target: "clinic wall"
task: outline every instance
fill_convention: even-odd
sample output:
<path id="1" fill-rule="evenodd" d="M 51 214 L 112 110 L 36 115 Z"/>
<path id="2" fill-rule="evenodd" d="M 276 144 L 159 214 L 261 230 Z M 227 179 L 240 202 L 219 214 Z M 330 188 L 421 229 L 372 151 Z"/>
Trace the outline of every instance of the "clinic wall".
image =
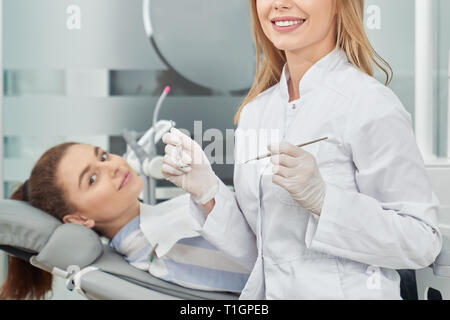
<path id="1" fill-rule="evenodd" d="M 436 82 L 435 86 L 436 104 L 436 111 L 438 134 L 437 140 L 439 147 L 439 156 L 444 157 L 450 157 L 448 147 L 448 123 L 448 111 L 450 107 L 449 91 L 450 85 L 450 67 L 449 63 L 450 57 L 450 38 L 449 34 L 450 26 L 450 21 L 449 17 L 450 9 L 450 1 L 446 0 L 438 0 L 437 3 L 435 12 L 436 34 L 437 40 L 435 44 L 436 50 Z"/>
<path id="2" fill-rule="evenodd" d="M 41 0 L 37 1 L 21 0 L 4 0 L 4 24 L 5 28 L 4 41 L 8 46 L 4 48 L 5 67 L 12 69 L 106 69 L 110 68 L 121 69 L 160 69 L 164 67 L 146 40 L 142 20 L 142 0 Z M 77 30 L 69 30 L 66 26 L 69 15 L 65 13 L 68 7 L 75 4 L 81 8 L 81 28 Z"/>
<path id="3" fill-rule="evenodd" d="M 405 108 L 412 116 L 413 125 L 415 121 L 414 109 L 415 105 L 415 24 L 415 1 L 407 0 L 365 0 L 366 10 L 365 14 L 367 34 L 374 48 L 385 60 L 389 62 L 394 72 L 394 78 L 389 87 L 393 90 L 402 102 Z M 447 157 L 447 133 L 448 119 L 447 114 L 448 110 L 449 70 L 450 38 L 447 31 L 450 30 L 450 20 L 446 17 L 450 11 L 450 0 L 433 0 L 433 30 L 434 38 L 429 40 L 434 52 L 434 93 L 432 109 L 433 113 L 433 125 L 434 129 L 433 136 L 433 152 L 439 157 Z M 372 6 L 380 9 L 381 15 L 380 29 L 368 27 L 367 19 L 373 13 Z M 384 74 L 377 70 L 376 77 L 383 83 Z"/>
<path id="4" fill-rule="evenodd" d="M 410 113 L 414 120 L 414 86 L 415 60 L 414 56 L 415 40 L 415 1 L 407 0 L 365 0 L 365 26 L 368 37 L 373 47 L 378 54 L 391 65 L 394 75 L 392 82 L 389 86 L 396 94 L 403 104 L 406 110 Z M 375 76 L 380 82 L 385 83 L 385 75 L 375 66 Z M 380 15 L 378 21 L 378 11 Z"/>

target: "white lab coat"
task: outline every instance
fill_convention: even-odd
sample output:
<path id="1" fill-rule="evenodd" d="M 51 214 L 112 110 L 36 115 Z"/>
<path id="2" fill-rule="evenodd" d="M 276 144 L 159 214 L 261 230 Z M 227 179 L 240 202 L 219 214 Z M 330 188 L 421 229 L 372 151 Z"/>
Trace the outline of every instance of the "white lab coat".
<path id="1" fill-rule="evenodd" d="M 438 200 L 434 193 L 413 133 L 410 116 L 394 93 L 386 86 L 360 71 L 348 62 L 345 52 L 339 49 L 331 52 L 316 63 L 306 72 L 300 83 L 300 99 L 290 103 L 287 84 L 289 74 L 286 65 L 279 83 L 261 94 L 243 109 L 237 131 L 248 132 L 255 129 L 274 129 L 276 134 L 269 139 L 260 131 L 257 147 L 246 141 L 255 141 L 236 136 L 235 146 L 234 193 L 221 182 L 215 200 L 215 207 L 207 217 L 203 209 L 191 199 L 191 213 L 200 225 L 199 233 L 245 267 L 254 267 L 241 296 L 242 299 L 400 299 L 399 275 L 394 269 L 417 269 L 430 265 L 441 250 L 442 239 L 437 220 Z M 267 152 L 268 142 L 286 141 L 294 145 L 323 137 L 330 139 L 303 148 L 314 156 L 326 185 L 326 194 L 320 218 L 299 205 L 287 191 L 272 182 L 272 165 L 269 158 L 248 164 L 242 162 Z"/>

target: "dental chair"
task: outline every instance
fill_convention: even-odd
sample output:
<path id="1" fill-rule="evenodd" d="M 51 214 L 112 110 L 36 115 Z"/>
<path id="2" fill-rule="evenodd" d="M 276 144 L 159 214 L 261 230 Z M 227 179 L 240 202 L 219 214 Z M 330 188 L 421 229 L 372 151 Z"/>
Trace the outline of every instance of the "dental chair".
<path id="1" fill-rule="evenodd" d="M 83 226 L 75 224 L 64 224 L 55 218 L 38 209 L 33 207 L 26 202 L 6 199 L 0 201 L 0 249 L 54 275 L 65 279 L 68 290 L 75 290 L 83 296 L 89 299 L 192 299 L 196 300 L 207 299 L 232 300 L 238 299 L 238 295 L 234 293 L 214 292 L 188 289 L 156 278 L 151 275 L 128 264 L 122 256 L 116 252 L 92 230 Z M 436 260 L 430 267 L 415 271 L 419 299 L 427 299 L 429 288 L 438 290 L 444 300 L 450 300 L 450 239 L 444 238 L 443 248 Z"/>
<path id="2" fill-rule="evenodd" d="M 92 230 L 83 226 L 75 224 L 64 224 L 55 218 L 23 201 L 6 199 L 0 201 L 0 249 L 54 275 L 65 279 L 68 290 L 74 290 L 88 299 L 126 300 L 131 299 L 191 299 L 196 300 L 207 299 L 230 300 L 238 299 L 238 295 L 234 293 L 214 292 L 188 289 L 154 277 L 147 272 L 138 269 L 128 264 L 122 256 L 116 252 Z M 419 299 L 427 299 L 428 290 L 432 288 L 439 291 L 443 299 L 450 300 L 450 240 L 445 237 L 443 249 L 433 264 L 429 267 L 415 271 Z"/>
<path id="3" fill-rule="evenodd" d="M 191 299 L 195 300 L 208 299 L 231 300 L 237 299 L 238 295 L 234 293 L 214 292 L 188 289 L 154 277 L 147 272 L 138 269 L 128 264 L 122 256 L 116 252 L 91 229 L 77 224 L 64 224 L 55 218 L 23 201 L 6 199 L 0 201 L 0 250 L 29 262 L 34 266 L 65 279 L 68 290 L 75 290 L 88 299 L 126 300 L 131 299 Z"/>

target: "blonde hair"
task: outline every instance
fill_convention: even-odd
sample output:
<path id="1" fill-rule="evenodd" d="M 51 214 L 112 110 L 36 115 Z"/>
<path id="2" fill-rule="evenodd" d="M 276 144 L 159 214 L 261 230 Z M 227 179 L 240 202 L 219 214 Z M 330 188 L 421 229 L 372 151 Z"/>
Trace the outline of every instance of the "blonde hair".
<path id="1" fill-rule="evenodd" d="M 386 80 L 385 85 L 389 85 L 392 79 L 393 71 L 389 64 L 380 56 L 376 52 L 372 47 L 365 32 L 363 23 L 364 15 L 364 0 L 337 0 L 336 43 L 335 49 L 340 48 L 345 52 L 350 63 L 368 75 L 373 76 L 374 74 L 372 63 L 374 63 L 386 74 Z M 265 35 L 260 24 L 257 12 L 256 4 L 256 0 L 249 0 L 251 15 L 251 21 L 254 41 L 256 49 L 256 72 L 253 84 L 234 117 L 234 124 L 237 125 L 242 109 L 257 96 L 262 92 L 278 83 L 281 76 L 283 67 L 286 63 L 286 57 L 284 51 L 277 49 Z M 384 67 L 379 63 L 376 59 L 380 60 Z"/>

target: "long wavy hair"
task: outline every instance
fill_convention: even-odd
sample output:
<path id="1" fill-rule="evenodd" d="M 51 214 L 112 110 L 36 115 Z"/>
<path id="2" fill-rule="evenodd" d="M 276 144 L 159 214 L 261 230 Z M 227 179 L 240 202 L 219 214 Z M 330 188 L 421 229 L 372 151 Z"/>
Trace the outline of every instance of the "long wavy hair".
<path id="1" fill-rule="evenodd" d="M 372 48 L 364 29 L 364 0 L 337 0 L 336 43 L 335 49 L 340 48 L 345 52 L 350 63 L 363 72 L 371 76 L 374 76 L 373 62 L 383 71 L 386 76 L 386 80 L 385 85 L 389 85 L 392 79 L 393 73 L 391 66 Z M 279 82 L 282 72 L 283 67 L 287 61 L 284 51 L 277 49 L 264 33 L 259 20 L 257 11 L 256 0 L 249 0 L 251 17 L 251 22 L 256 53 L 256 72 L 252 86 L 235 115 L 234 124 L 238 124 L 240 113 L 245 106 L 261 93 Z"/>

